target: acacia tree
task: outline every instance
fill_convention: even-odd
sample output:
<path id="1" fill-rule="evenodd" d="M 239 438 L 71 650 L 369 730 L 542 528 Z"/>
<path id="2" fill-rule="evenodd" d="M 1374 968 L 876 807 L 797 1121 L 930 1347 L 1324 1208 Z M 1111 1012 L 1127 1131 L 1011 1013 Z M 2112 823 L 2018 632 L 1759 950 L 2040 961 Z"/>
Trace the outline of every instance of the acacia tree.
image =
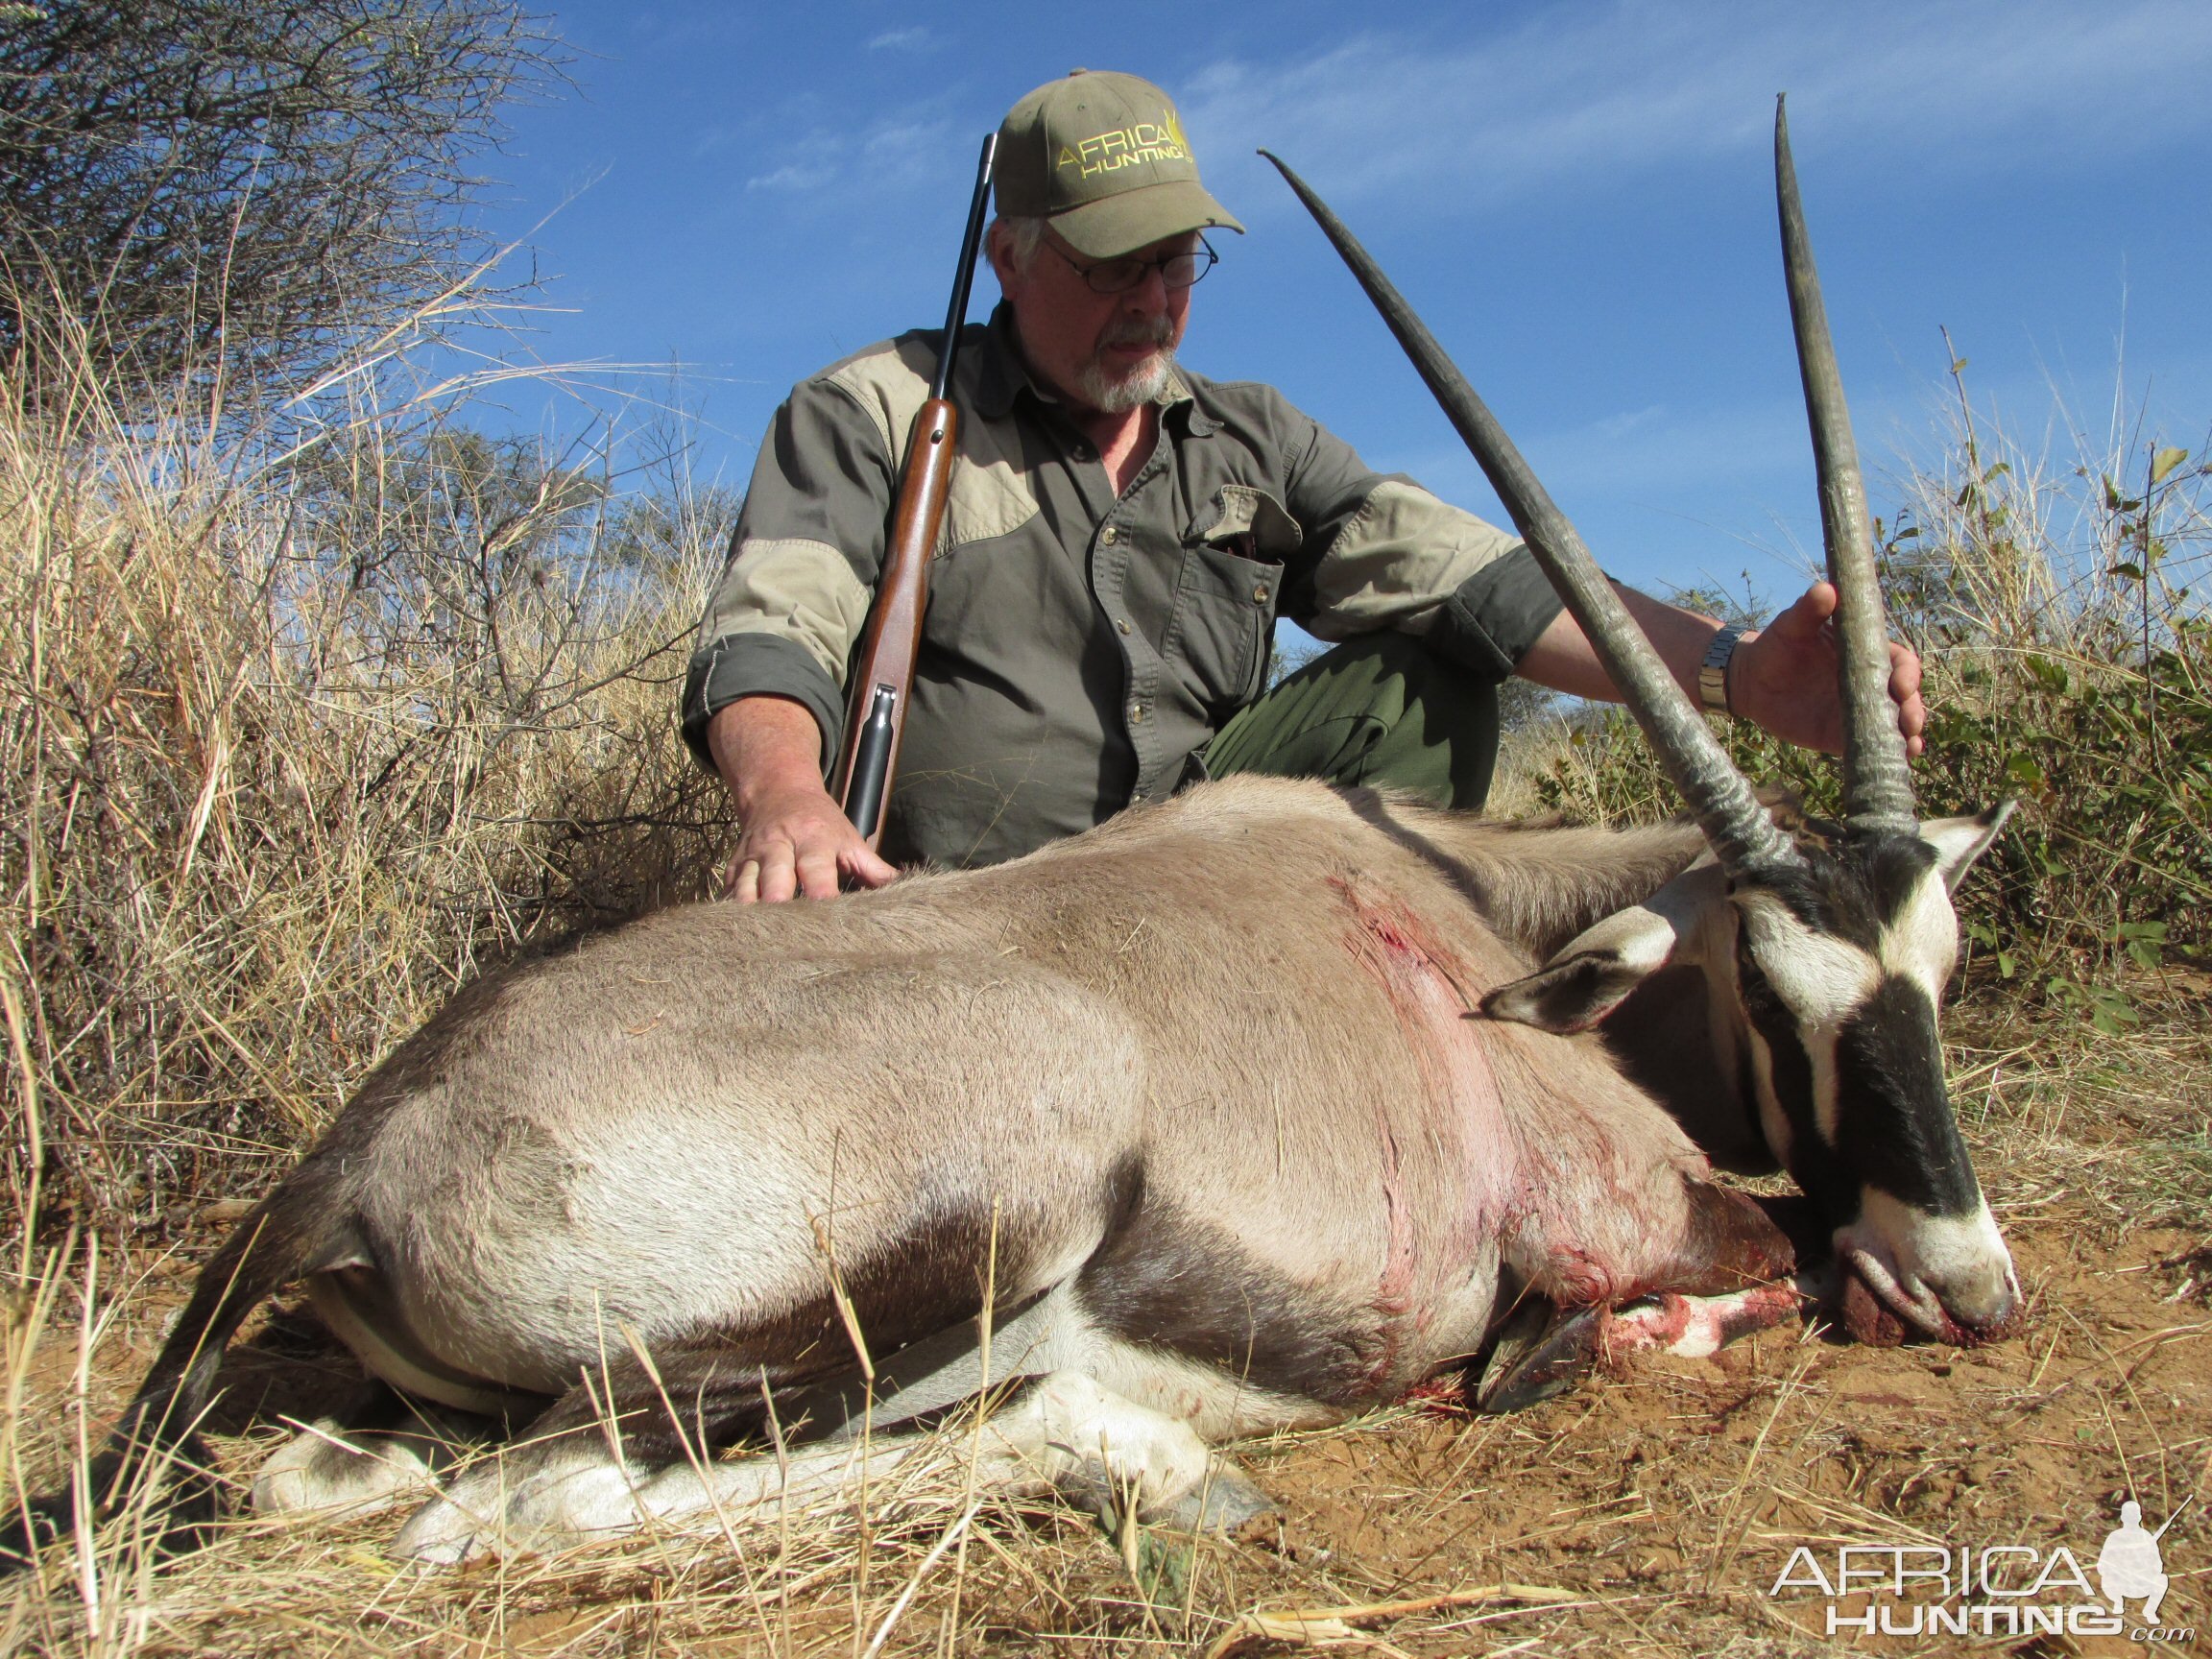
<path id="1" fill-rule="evenodd" d="M 560 81 L 562 58 L 540 19 L 499 0 L 0 0 L 0 354 L 19 353 L 41 307 L 55 306 L 85 331 L 101 363 L 142 384 L 198 367 L 297 370 L 441 291 L 479 250 L 466 216 L 478 185 L 469 159 L 499 139 L 502 104 Z"/>

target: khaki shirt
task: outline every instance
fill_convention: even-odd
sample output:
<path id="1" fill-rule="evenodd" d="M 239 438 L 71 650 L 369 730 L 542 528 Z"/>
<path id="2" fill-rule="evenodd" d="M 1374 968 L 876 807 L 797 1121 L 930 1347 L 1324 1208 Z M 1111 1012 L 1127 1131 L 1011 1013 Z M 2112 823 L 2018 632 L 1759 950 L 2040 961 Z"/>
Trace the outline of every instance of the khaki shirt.
<path id="1" fill-rule="evenodd" d="M 1003 304 L 988 325 L 967 327 L 951 397 L 961 415 L 959 443 L 882 849 L 894 861 L 971 866 L 1011 858 L 1203 775 L 1203 746 L 1229 717 L 1263 690 L 1275 621 L 1286 616 L 1326 641 L 1394 627 L 1488 681 L 1504 678 L 1560 608 L 1534 561 L 1514 538 L 1400 478 L 1382 475 L 1267 386 L 1212 381 L 1180 367 L 1162 395 L 1157 446 L 1118 498 L 1094 448 L 1025 370 Z M 927 330 L 867 349 L 796 387 L 762 445 L 726 571 L 707 608 L 685 691 L 685 735 L 704 761 L 707 720 L 736 697 L 766 693 L 798 700 L 816 715 L 827 770 L 839 749 L 847 672 L 880 574 L 907 433 L 929 390 L 940 334 Z"/>

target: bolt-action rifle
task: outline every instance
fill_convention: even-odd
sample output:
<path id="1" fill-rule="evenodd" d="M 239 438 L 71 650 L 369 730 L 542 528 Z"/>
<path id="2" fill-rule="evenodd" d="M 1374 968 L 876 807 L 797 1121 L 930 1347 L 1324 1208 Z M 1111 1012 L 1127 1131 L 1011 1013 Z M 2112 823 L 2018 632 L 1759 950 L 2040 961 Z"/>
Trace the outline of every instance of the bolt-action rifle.
<path id="1" fill-rule="evenodd" d="M 895 772 L 926 607 L 928 564 L 939 537 L 956 446 L 958 418 L 948 395 L 983 226 L 997 139 L 995 132 L 983 144 L 934 382 L 912 428 L 895 517 L 875 603 L 854 670 L 849 678 L 847 726 L 834 786 L 842 808 L 873 852 L 879 843 L 884 806 Z"/>

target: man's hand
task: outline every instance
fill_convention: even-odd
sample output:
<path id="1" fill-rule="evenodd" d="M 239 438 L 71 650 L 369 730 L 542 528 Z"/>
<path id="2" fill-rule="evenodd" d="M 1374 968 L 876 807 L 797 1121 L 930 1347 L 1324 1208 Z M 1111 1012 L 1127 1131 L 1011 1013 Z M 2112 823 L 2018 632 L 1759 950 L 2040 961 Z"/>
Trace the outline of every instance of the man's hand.
<path id="1" fill-rule="evenodd" d="M 718 769 L 734 796 L 742 827 L 740 841 L 725 875 L 723 893 L 740 902 L 780 902 L 797 897 L 827 898 L 839 894 L 841 877 L 874 889 L 895 878 L 898 870 L 872 852 L 824 786 L 819 766 L 820 736 L 812 715 L 800 703 L 776 697 L 747 697 L 719 709 L 709 726 L 708 740 Z"/>
<path id="2" fill-rule="evenodd" d="M 724 878 L 724 895 L 742 902 L 785 901 L 795 897 L 825 898 L 838 894 L 842 876 L 869 888 L 884 885 L 897 875 L 897 870 L 871 851 L 827 791 L 818 784 L 810 792 L 762 798 L 744 821 L 744 830 Z"/>
<path id="3" fill-rule="evenodd" d="M 1794 744 L 1839 754 L 1843 742 L 1834 616 L 1839 600 L 1834 586 L 1818 581 L 1763 631 L 1743 639 L 1728 669 L 1732 711 Z M 1910 648 L 1894 640 L 1889 643 L 1890 667 L 1889 691 L 1910 757 L 1923 751 L 1927 710 L 1921 695 L 1921 663 Z"/>

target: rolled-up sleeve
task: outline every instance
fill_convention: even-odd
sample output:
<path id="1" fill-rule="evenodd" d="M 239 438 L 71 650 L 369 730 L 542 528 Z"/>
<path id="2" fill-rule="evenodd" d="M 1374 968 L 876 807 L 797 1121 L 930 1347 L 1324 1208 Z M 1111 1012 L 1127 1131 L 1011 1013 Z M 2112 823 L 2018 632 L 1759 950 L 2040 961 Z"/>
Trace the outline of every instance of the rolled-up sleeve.
<path id="1" fill-rule="evenodd" d="M 1446 597 L 1424 638 L 1431 651 L 1497 681 L 1507 678 L 1565 607 L 1530 549 L 1518 541 L 1472 572 Z"/>
<path id="2" fill-rule="evenodd" d="M 822 732 L 825 767 L 834 756 L 844 717 L 843 685 L 852 649 L 863 627 L 881 565 L 896 470 L 879 422 L 842 387 L 820 377 L 801 385 L 779 410 L 759 453 L 725 570 L 709 600 L 688 668 L 683 703 L 684 738 L 703 764 L 711 765 L 705 730 L 715 711 L 741 697 L 765 694 L 790 698 L 809 709 Z"/>
<path id="3" fill-rule="evenodd" d="M 1308 531 L 1307 547 L 1317 550 L 1298 588 L 1306 614 L 1295 618 L 1318 638 L 1334 642 L 1385 627 L 1417 637 L 1434 653 L 1491 681 L 1506 678 L 1562 608 L 1538 564 L 1517 537 L 1436 497 L 1407 477 L 1372 473 L 1349 446 L 1315 424 L 1293 473 L 1293 512 Z"/>

